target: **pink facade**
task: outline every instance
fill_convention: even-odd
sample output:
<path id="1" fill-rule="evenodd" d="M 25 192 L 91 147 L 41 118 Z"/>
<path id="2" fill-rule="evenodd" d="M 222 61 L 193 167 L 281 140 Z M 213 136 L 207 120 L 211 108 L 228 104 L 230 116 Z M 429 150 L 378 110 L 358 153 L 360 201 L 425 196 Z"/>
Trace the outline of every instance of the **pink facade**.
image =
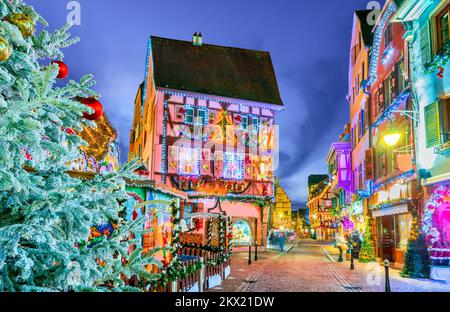
<path id="1" fill-rule="evenodd" d="M 138 157 L 144 162 L 150 179 L 187 193 L 190 197 L 184 204 L 185 210 L 193 213 L 211 211 L 220 204 L 221 210 L 235 220 L 244 219 L 254 230 L 253 238 L 261 244 L 265 242 L 267 231 L 268 207 L 260 207 L 261 200 L 268 205 L 274 196 L 274 166 L 278 152 L 276 113 L 284 108 L 279 97 L 278 89 L 268 53 L 234 48 L 225 48 L 229 61 L 221 64 L 223 49 L 210 45 L 193 46 L 187 42 L 151 36 L 145 82 L 139 88 L 135 104 L 135 113 L 130 142 L 130 160 Z M 206 60 L 218 52 L 214 66 L 222 68 L 211 71 L 211 64 Z M 204 223 L 196 226 L 200 233 L 205 227 Z M 175 62 L 177 72 L 169 72 Z M 187 61 L 185 52 L 193 59 Z M 235 66 L 229 66 L 229 62 L 234 62 Z"/>

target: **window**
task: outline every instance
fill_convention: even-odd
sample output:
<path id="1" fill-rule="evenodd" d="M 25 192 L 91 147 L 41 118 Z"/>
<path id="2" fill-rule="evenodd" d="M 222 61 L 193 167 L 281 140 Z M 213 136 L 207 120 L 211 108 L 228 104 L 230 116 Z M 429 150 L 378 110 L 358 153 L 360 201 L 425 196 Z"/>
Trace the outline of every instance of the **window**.
<path id="1" fill-rule="evenodd" d="M 224 178 L 227 179 L 239 180 L 243 180 L 244 176 L 244 170 L 243 172 L 244 163 L 244 159 L 243 155 L 236 154 L 232 153 L 224 153 Z"/>
<path id="2" fill-rule="evenodd" d="M 201 154 L 199 149 L 181 147 L 179 155 L 179 163 L 178 170 L 180 175 L 196 175 L 196 176 L 200 175 Z"/>
<path id="3" fill-rule="evenodd" d="M 366 80 L 365 64 L 363 61 L 362 66 L 362 80 Z"/>
<path id="4" fill-rule="evenodd" d="M 395 216 L 396 226 L 397 231 L 396 232 L 396 240 L 397 244 L 396 248 L 405 251 L 407 250 L 408 241 L 410 236 L 410 232 L 412 219 L 412 215 L 408 213 L 409 214 L 403 214 L 397 215 Z"/>
<path id="5" fill-rule="evenodd" d="M 354 128 L 352 128 L 351 131 L 351 140 L 352 150 L 355 146 L 354 139 Z"/>
<path id="6" fill-rule="evenodd" d="M 365 133 L 365 128 L 366 130 L 365 123 L 365 113 L 364 108 L 362 111 L 361 109 L 360 116 L 360 122 L 359 129 L 360 131 L 359 136 L 362 137 Z"/>
<path id="7" fill-rule="evenodd" d="M 376 178 L 379 178 L 387 175 L 387 164 L 386 159 L 387 161 L 386 153 L 385 151 L 379 150 L 376 153 L 376 174 L 377 174 Z"/>
<path id="8" fill-rule="evenodd" d="M 369 127 L 369 112 L 368 103 L 366 103 L 364 111 L 364 121 L 365 131 L 367 131 Z"/>
<path id="9" fill-rule="evenodd" d="M 251 125 L 254 131 L 258 131 L 259 123 L 259 118 L 255 116 L 252 116 L 251 119 Z"/>
<path id="10" fill-rule="evenodd" d="M 243 129 L 247 129 L 248 127 L 248 116 L 246 116 L 242 115 L 241 117 L 242 121 L 241 125 Z"/>
<path id="11" fill-rule="evenodd" d="M 193 124 L 194 120 L 194 108 L 192 107 L 187 107 L 185 110 L 185 123 L 188 124 Z"/>
<path id="12" fill-rule="evenodd" d="M 450 27 L 449 23 L 450 9 L 450 3 L 437 17 L 436 23 L 437 29 L 437 41 L 438 49 L 442 49 L 444 46 L 448 41 L 450 37 Z"/>
<path id="13" fill-rule="evenodd" d="M 185 206 L 184 209 L 183 218 L 186 222 L 187 227 L 190 228 L 191 226 L 191 215 L 193 211 L 193 207 L 191 206 Z"/>
<path id="14" fill-rule="evenodd" d="M 197 107 L 197 119 L 196 124 L 199 125 L 206 126 L 208 122 L 208 109 L 203 107 L 199 107 L 198 109 Z"/>
<path id="15" fill-rule="evenodd" d="M 362 190 L 364 188 L 363 185 L 363 173 L 362 164 L 360 164 L 358 168 L 358 185 L 360 190 Z"/>

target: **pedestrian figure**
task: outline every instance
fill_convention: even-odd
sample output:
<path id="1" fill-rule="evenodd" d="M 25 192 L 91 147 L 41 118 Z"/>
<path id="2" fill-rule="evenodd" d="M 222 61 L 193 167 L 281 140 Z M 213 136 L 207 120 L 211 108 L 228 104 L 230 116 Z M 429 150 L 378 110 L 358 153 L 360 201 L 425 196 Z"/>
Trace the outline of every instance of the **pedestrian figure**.
<path id="1" fill-rule="evenodd" d="M 353 256 L 355 259 L 359 259 L 359 255 L 361 247 L 362 239 L 362 237 L 359 231 L 357 230 L 355 230 L 351 235 L 352 248 Z"/>
<path id="2" fill-rule="evenodd" d="M 281 232 L 278 239 L 280 250 L 282 253 L 284 250 L 284 246 L 286 238 L 285 233 L 283 232 Z"/>
<path id="3" fill-rule="evenodd" d="M 335 246 L 338 248 L 340 253 L 339 257 L 338 262 L 343 262 L 343 256 L 344 252 L 346 252 L 348 248 L 347 246 L 347 242 L 343 234 L 342 234 L 338 232 L 335 236 Z"/>

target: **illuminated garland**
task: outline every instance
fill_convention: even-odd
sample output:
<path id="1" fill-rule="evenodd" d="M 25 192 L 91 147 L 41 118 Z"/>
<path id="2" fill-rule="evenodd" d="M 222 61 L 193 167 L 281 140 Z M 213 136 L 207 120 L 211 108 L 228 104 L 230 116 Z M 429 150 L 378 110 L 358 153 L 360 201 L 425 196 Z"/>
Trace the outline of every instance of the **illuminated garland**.
<path id="1" fill-rule="evenodd" d="M 145 69 L 144 78 L 144 82 L 143 89 L 141 92 L 142 95 L 141 100 L 141 117 L 143 117 L 144 113 L 145 97 L 146 99 L 147 85 L 148 77 L 150 61 L 150 57 L 152 49 L 152 45 L 151 36 L 148 40 L 147 52 Z"/>
<path id="2" fill-rule="evenodd" d="M 415 171 L 414 169 L 392 178 L 386 180 L 385 182 L 381 183 L 378 184 L 373 187 L 373 192 L 376 192 L 383 188 L 395 183 L 404 183 L 411 180 L 415 177 Z"/>
<path id="3" fill-rule="evenodd" d="M 162 88 L 161 87 L 161 91 L 166 94 L 174 96 L 178 96 L 182 97 L 193 98 L 199 100 L 203 100 L 216 102 L 220 102 L 230 104 L 235 104 L 240 106 L 241 107 L 262 108 L 277 112 L 285 110 L 284 106 L 279 105 L 275 104 L 268 104 L 258 103 L 258 105 L 243 104 L 242 102 L 229 100 L 228 98 L 222 98 L 220 99 L 216 98 L 212 98 L 205 96 L 198 95 L 194 95 L 192 94 L 188 95 L 185 93 L 173 91 Z"/>
<path id="4" fill-rule="evenodd" d="M 388 108 L 384 111 L 373 125 L 375 128 L 382 124 L 385 121 L 390 118 L 393 113 L 398 110 L 398 107 L 403 104 L 406 103 L 410 95 L 410 94 L 409 90 L 405 90 L 400 94 Z"/>
<path id="5" fill-rule="evenodd" d="M 377 79 L 377 71 L 378 63 L 380 55 L 380 47 L 384 32 L 384 28 L 389 21 L 391 14 L 395 12 L 395 6 L 391 3 L 387 9 L 385 13 L 379 22 L 375 32 L 374 38 L 373 51 L 371 62 L 370 73 L 370 77 L 368 85 L 372 85 Z"/>
<path id="6" fill-rule="evenodd" d="M 162 144 L 162 159 L 161 164 L 162 182 L 165 183 L 166 181 L 166 167 L 167 149 L 166 151 L 167 145 L 167 137 L 166 139 L 167 133 L 167 128 L 168 102 L 166 99 L 164 102 L 163 127 Z"/>
<path id="7" fill-rule="evenodd" d="M 442 68 L 447 64 L 450 59 L 450 41 L 448 41 L 444 46 L 441 51 L 434 56 L 432 60 L 424 65 L 422 71 L 426 74 L 431 74 L 435 72 L 435 70 L 441 67 Z"/>
<path id="8" fill-rule="evenodd" d="M 388 200 L 376 205 L 371 205 L 371 209 L 374 210 L 381 210 L 386 209 L 403 204 L 407 204 L 411 202 L 411 199 L 396 199 L 392 200 Z"/>

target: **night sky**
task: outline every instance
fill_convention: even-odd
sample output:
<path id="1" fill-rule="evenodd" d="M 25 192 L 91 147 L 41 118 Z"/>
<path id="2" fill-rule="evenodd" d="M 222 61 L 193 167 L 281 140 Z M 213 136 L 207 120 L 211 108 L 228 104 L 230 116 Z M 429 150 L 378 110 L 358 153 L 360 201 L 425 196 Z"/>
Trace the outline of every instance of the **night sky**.
<path id="1" fill-rule="evenodd" d="M 325 0 L 321 1 L 277 0 L 229 0 L 225 1 L 149 0 L 81 0 L 81 26 L 74 26 L 72 34 L 81 37 L 81 42 L 65 50 L 65 61 L 71 70 L 69 79 L 78 79 L 86 73 L 93 73 L 97 81 L 96 89 L 102 96 L 101 100 L 108 116 L 119 132 L 122 160 L 126 161 L 136 91 L 144 76 L 147 39 L 151 35 L 191 41 L 192 34 L 199 31 L 203 33 L 204 43 L 269 51 L 273 61 L 281 95 L 287 110 L 278 116 L 281 132 L 280 166 L 277 173 L 285 189 L 297 208 L 305 204 L 307 197 L 307 176 L 316 173 L 326 173 L 325 158 L 331 143 L 337 140 L 349 118 L 348 106 L 345 97 L 347 93 L 348 59 L 354 10 L 366 9 L 367 0 Z M 62 26 L 66 21 L 68 0 L 27 0 L 50 24 L 50 30 Z"/>

